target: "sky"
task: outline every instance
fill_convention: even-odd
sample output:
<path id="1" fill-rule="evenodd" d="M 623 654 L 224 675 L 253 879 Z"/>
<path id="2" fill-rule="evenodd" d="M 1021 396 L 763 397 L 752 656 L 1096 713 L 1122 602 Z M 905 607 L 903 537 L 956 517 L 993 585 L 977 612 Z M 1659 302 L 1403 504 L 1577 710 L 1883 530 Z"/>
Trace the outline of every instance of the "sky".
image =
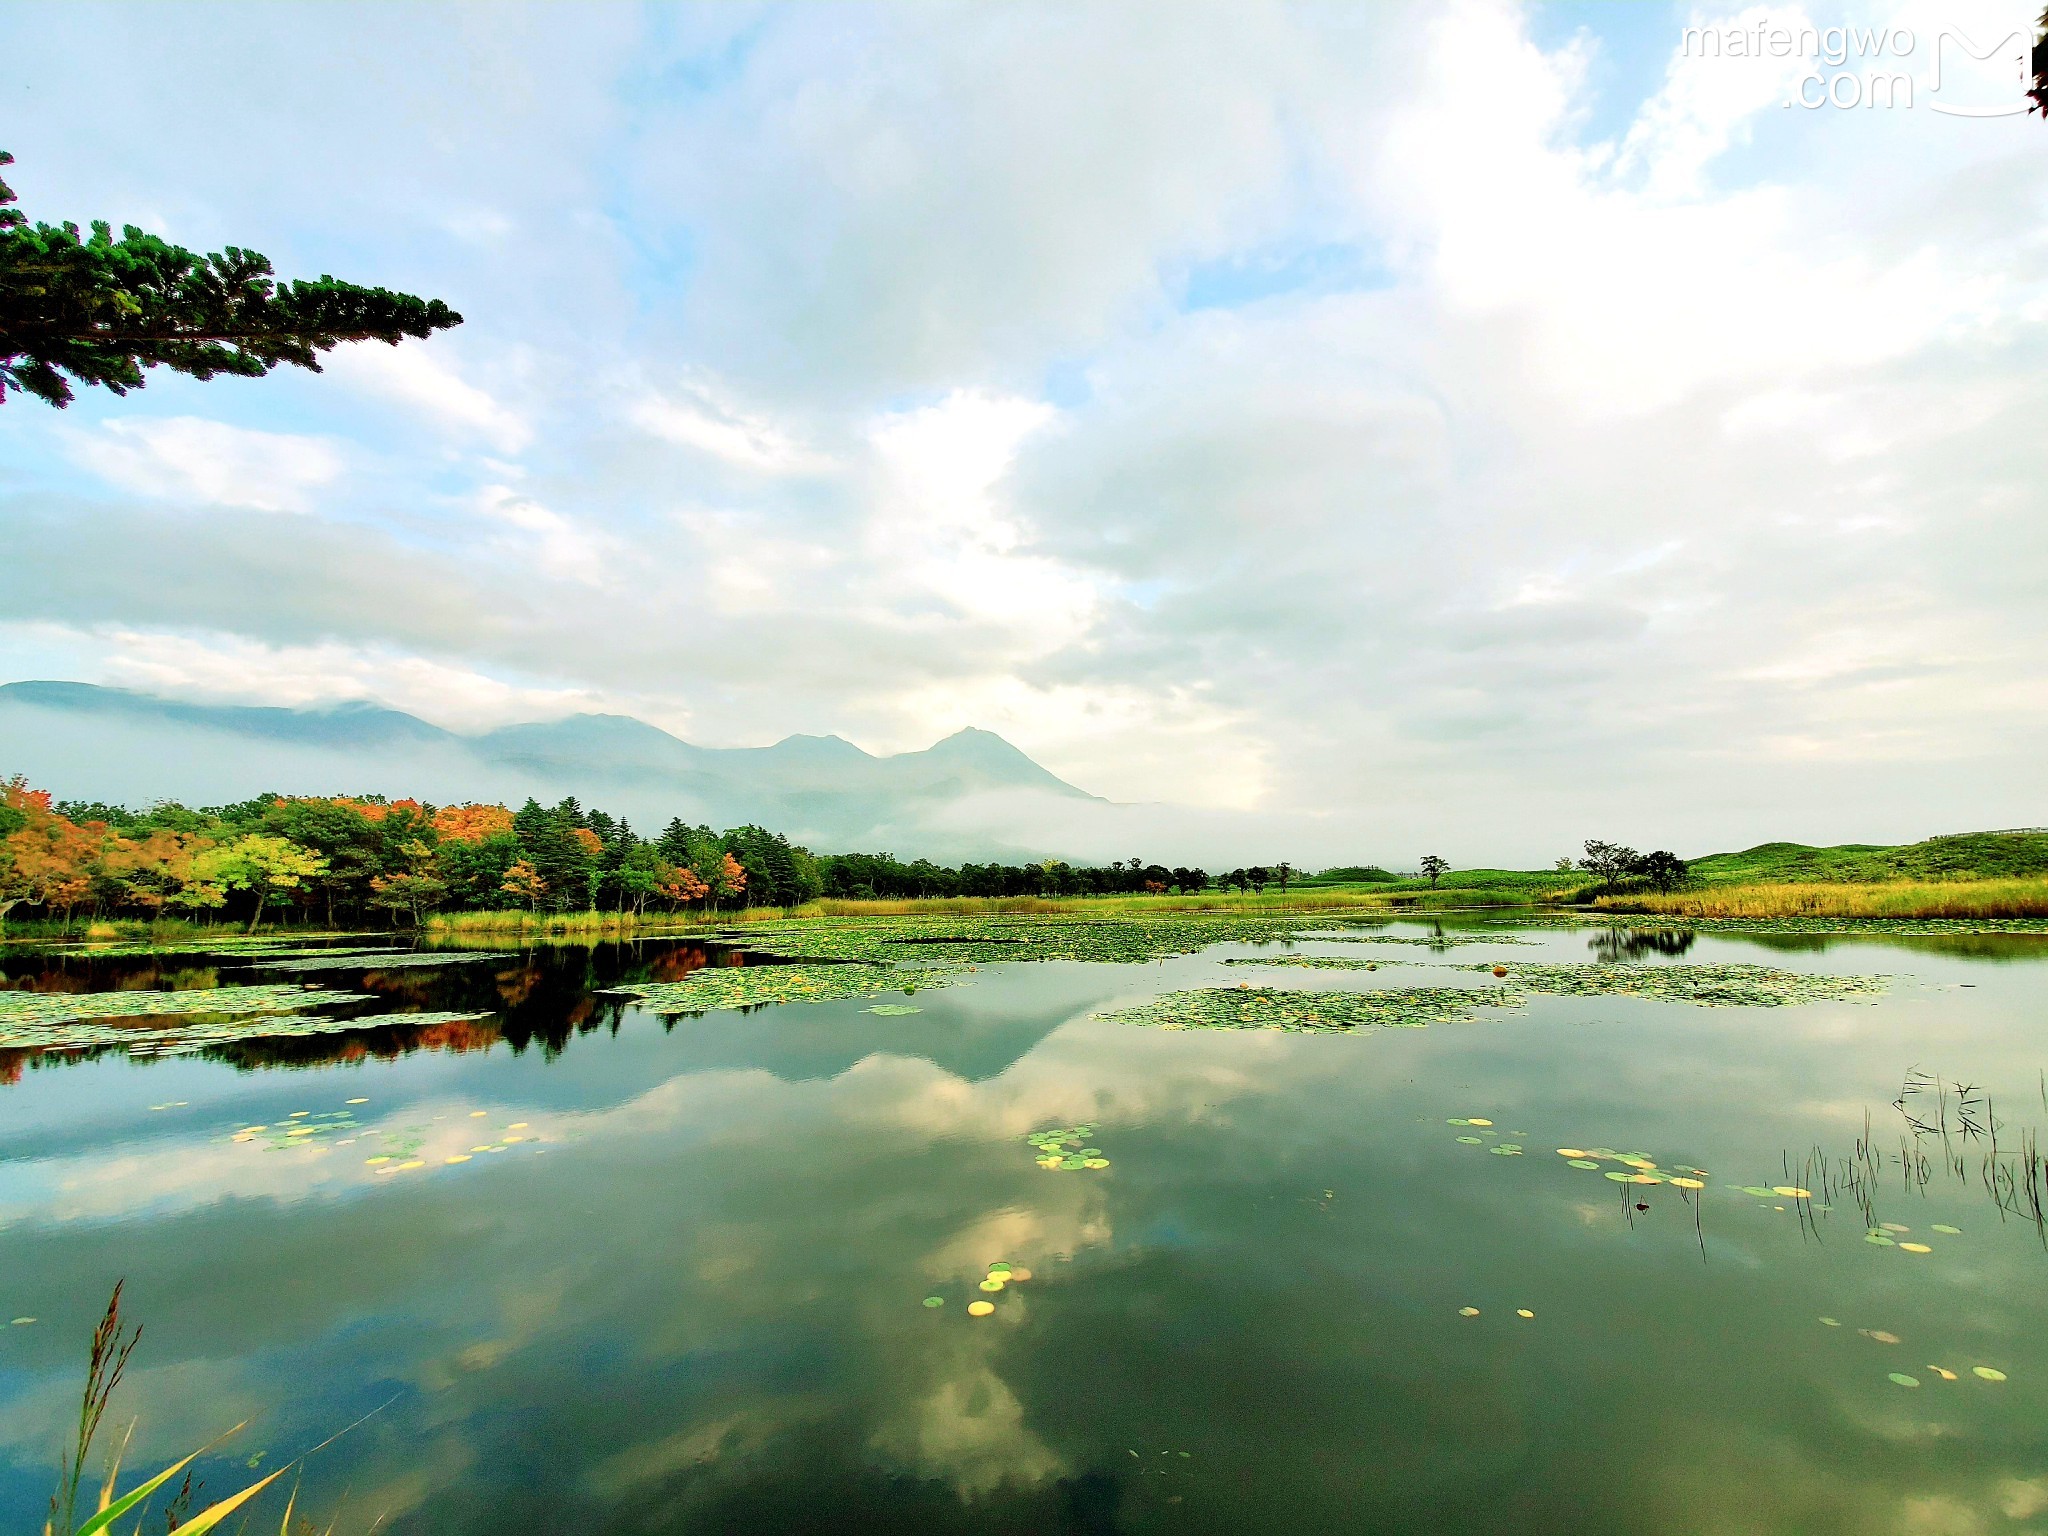
<path id="1" fill-rule="evenodd" d="M 1769 840 L 1878 841 L 2048 822 L 2048 541 L 2040 499 L 2048 294 L 2048 124 L 2008 112 L 2011 72 L 1965 58 L 1944 27 L 1985 46 L 2030 18 L 2007 0 L 1818 8 L 1442 0 L 1431 5 L 94 6 L 0 8 L 0 145 L 29 218 L 128 221 L 192 247 L 260 249 L 288 276 L 334 275 L 447 300 L 467 323 L 428 342 L 342 349 L 322 372 L 200 383 L 156 371 L 141 392 L 0 407 L 0 679 L 71 678 L 200 699 L 304 705 L 368 697 L 462 731 L 595 709 L 637 715 L 704 746 L 837 732 L 874 753 L 915 749 L 970 724 L 999 732 L 1071 783 L 1192 828 L 1266 829 L 1308 867 L 1365 859 L 1545 864 L 1595 835 L 1694 854 Z M 1882 28 L 1885 54 L 1770 57 L 1770 28 Z"/>

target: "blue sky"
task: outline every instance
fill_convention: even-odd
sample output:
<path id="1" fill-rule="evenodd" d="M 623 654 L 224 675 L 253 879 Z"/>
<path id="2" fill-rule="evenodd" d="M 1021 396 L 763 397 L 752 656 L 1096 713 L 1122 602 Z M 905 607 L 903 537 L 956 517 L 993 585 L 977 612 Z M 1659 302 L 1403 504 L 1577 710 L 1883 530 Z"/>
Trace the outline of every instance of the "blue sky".
<path id="1" fill-rule="evenodd" d="M 832 731 L 884 752 L 980 724 L 1101 795 L 1183 808 L 1186 838 L 1285 834 L 1302 859 L 1549 858 L 1590 834 L 1699 850 L 1772 838 L 1873 839 L 2039 821 L 2048 568 L 2037 509 L 2042 201 L 2048 134 L 2037 121 L 1905 109 L 1788 109 L 1807 61 L 1684 58 L 1683 27 L 1877 23 L 1915 29 L 1921 70 L 1943 24 L 2022 25 L 2012 4 L 1748 8 L 1467 1 L 1415 6 L 315 7 L 16 5 L 0 11 L 0 141 L 30 217 L 130 220 L 192 246 L 252 245 L 288 275 L 327 273 L 446 298 L 468 323 L 428 344 L 350 349 L 325 371 L 201 384 L 161 375 L 130 397 L 0 405 L 0 678 L 72 677 L 204 698 L 304 704 L 368 696 L 461 729 L 596 708 L 636 714 L 709 745 Z M 1075 826 L 1070 840 L 1122 853 L 1122 827 Z"/>

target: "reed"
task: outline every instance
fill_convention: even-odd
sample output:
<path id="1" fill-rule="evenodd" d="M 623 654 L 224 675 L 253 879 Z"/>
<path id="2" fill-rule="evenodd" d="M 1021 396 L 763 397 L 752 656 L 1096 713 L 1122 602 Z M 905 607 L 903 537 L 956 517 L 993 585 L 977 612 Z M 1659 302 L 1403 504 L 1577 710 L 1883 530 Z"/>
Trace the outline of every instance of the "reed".
<path id="1" fill-rule="evenodd" d="M 199 1536 L 216 1528 L 317 1451 L 341 1437 L 337 1435 L 257 1481 L 193 1514 L 189 1508 L 195 1493 L 190 1466 L 221 1440 L 213 1441 L 117 1497 L 116 1490 L 128 1436 L 109 1455 L 106 1475 L 93 1513 L 79 1524 L 77 1507 L 81 1475 L 113 1392 L 119 1385 L 143 1329 L 127 1329 L 120 1314 L 124 1282 L 116 1282 L 106 1310 L 92 1338 L 75 1444 L 68 1448 L 61 1464 L 58 1490 L 52 1495 L 43 1536 L 102 1536 L 129 1513 L 137 1516 L 133 1532 L 140 1533 L 152 1498 L 183 1471 L 184 1485 L 171 1497 L 166 1517 L 168 1527 L 189 1536 Z M 292 1536 L 296 1491 L 288 1499 L 280 1531 Z M 219 1438 L 225 1440 L 244 1426 L 238 1425 Z M 333 1536 L 333 1521 L 320 1536 Z"/>
<path id="2" fill-rule="evenodd" d="M 1764 883 L 1722 886 L 1671 894 L 1643 893 L 1597 899 L 1591 904 L 1598 910 L 1682 917 L 1727 918 L 1840 917 L 1958 919 L 2048 917 L 2048 876 L 1991 880 L 1861 883 Z"/>

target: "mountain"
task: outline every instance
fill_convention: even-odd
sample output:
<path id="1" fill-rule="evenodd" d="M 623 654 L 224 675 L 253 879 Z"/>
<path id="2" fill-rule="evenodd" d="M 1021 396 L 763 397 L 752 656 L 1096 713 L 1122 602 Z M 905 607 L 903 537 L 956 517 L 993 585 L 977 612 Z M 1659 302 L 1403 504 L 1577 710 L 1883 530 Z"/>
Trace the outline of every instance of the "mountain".
<path id="1" fill-rule="evenodd" d="M 36 681 L 0 685 L 0 775 L 18 773 L 66 798 L 137 804 L 168 798 L 196 805 L 225 803 L 261 793 L 374 793 L 439 801 L 557 799 L 570 793 L 654 831 L 674 815 L 720 828 L 755 821 L 822 850 L 887 848 L 907 857 L 1027 857 L 1050 851 L 1017 840 L 1016 826 L 1070 822 L 1074 807 L 1108 805 L 1056 777 L 999 735 L 970 727 L 920 751 L 877 757 L 836 736 L 795 735 L 759 748 L 703 748 L 628 716 L 591 713 L 466 736 L 366 701 L 309 709 L 199 704 L 82 683 Z M 1066 814 L 1033 818 L 1037 808 Z"/>

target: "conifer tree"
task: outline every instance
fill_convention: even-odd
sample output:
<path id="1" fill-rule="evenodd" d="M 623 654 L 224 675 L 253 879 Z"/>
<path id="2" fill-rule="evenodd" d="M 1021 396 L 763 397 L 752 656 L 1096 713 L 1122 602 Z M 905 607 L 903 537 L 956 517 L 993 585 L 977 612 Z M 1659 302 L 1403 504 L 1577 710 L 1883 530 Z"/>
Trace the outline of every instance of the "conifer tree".
<path id="1" fill-rule="evenodd" d="M 106 221 L 95 221 L 87 238 L 75 223 L 31 225 L 12 205 L 17 196 L 0 180 L 0 402 L 17 390 L 61 408 L 74 399 L 72 381 L 122 394 L 144 385 L 143 369 L 160 366 L 203 380 L 222 374 L 260 378 L 281 362 L 320 372 L 318 354 L 346 341 L 422 339 L 463 322 L 444 302 L 323 277 L 279 283 L 266 256 L 235 247 L 203 256 L 127 225 L 117 240 Z M 13 163 L 12 155 L 0 150 L 0 168 Z"/>

